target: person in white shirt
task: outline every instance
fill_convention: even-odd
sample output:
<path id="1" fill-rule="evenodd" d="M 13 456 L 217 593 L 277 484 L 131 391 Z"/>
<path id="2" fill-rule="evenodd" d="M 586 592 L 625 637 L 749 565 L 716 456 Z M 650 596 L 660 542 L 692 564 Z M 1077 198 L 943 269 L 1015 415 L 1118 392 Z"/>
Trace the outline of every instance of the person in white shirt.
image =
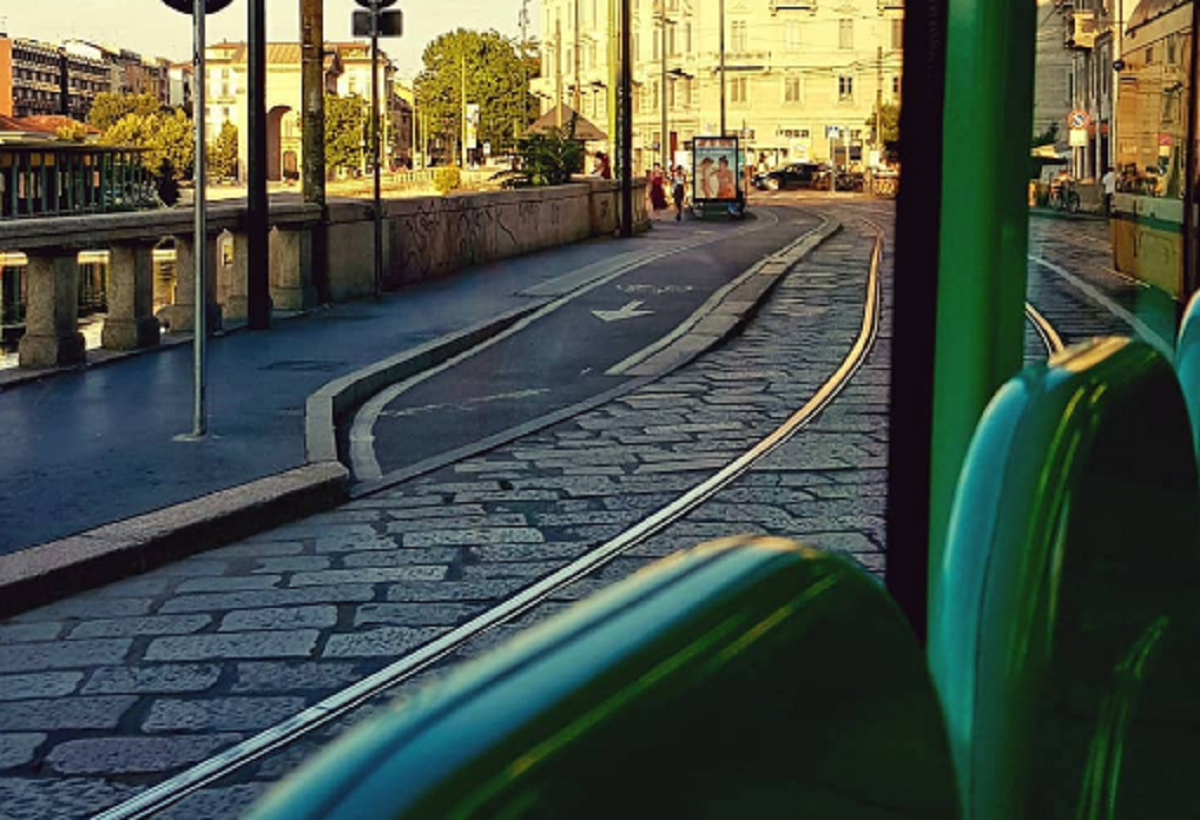
<path id="1" fill-rule="evenodd" d="M 1104 193 L 1104 206 L 1106 215 L 1111 214 L 1113 197 L 1115 193 L 1116 185 L 1116 176 L 1110 165 L 1105 172 L 1101 179 Z"/>

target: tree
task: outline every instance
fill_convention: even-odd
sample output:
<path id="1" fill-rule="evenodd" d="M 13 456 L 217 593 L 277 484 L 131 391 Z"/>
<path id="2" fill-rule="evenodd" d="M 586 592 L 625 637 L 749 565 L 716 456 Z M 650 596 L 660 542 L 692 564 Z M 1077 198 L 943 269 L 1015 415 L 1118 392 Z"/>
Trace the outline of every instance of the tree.
<path id="1" fill-rule="evenodd" d="M 368 136 L 368 105 L 365 100 L 355 95 L 344 97 L 328 95 L 325 102 L 325 152 L 326 166 L 330 169 L 343 168 L 351 170 L 360 168 L 364 157 L 364 141 Z"/>
<path id="2" fill-rule="evenodd" d="M 96 96 L 88 117 L 89 123 L 102 131 L 107 131 L 126 116 L 132 114 L 147 116 L 160 112 L 163 107 L 157 98 L 152 94 L 146 93 L 135 95 L 122 93 L 104 92 Z"/>
<path id="3" fill-rule="evenodd" d="M 534 134 L 521 138 L 518 143 L 521 160 L 521 170 L 510 174 L 505 183 L 506 187 L 544 186 L 565 184 L 570 181 L 572 174 L 582 172 L 584 168 L 584 151 L 582 143 L 573 138 L 577 119 L 573 117 L 562 129 L 550 128 L 547 133 Z"/>
<path id="4" fill-rule="evenodd" d="M 1051 122 L 1046 131 L 1034 136 L 1030 147 L 1035 148 L 1045 145 L 1052 145 L 1058 142 L 1059 127 L 1057 122 Z"/>
<path id="5" fill-rule="evenodd" d="M 147 114 L 129 113 L 106 131 L 99 142 L 106 145 L 140 149 L 143 165 L 155 179 L 161 199 L 169 205 L 174 203 L 178 195 L 178 183 L 192 175 L 194 160 L 194 140 L 191 120 L 181 109 Z"/>
<path id="6" fill-rule="evenodd" d="M 55 132 L 57 139 L 75 143 L 81 143 L 85 142 L 88 135 L 87 128 L 81 123 L 73 121 L 71 123 L 63 125 L 57 128 Z"/>
<path id="7" fill-rule="evenodd" d="M 225 121 L 216 140 L 208 146 L 207 156 L 208 164 L 208 176 L 216 179 L 236 177 L 238 162 L 238 129 L 231 121 Z"/>
<path id="8" fill-rule="evenodd" d="M 528 93 L 525 70 L 515 42 L 494 31 L 482 32 L 460 29 L 440 36 L 427 46 L 423 55 L 424 69 L 415 81 L 418 108 L 427 115 L 432 132 L 440 133 L 448 144 L 457 144 L 462 134 L 462 75 L 464 60 L 466 71 L 466 102 L 480 105 L 479 142 L 491 142 L 494 154 L 510 150 L 529 123 L 526 113 L 537 111 L 536 101 Z"/>
<path id="9" fill-rule="evenodd" d="M 882 132 L 880 142 L 885 146 L 893 145 L 899 141 L 900 135 L 899 126 L 900 106 L 893 103 L 884 103 L 878 108 L 880 125 Z M 865 123 L 873 129 L 876 125 L 875 109 L 873 109 L 872 115 Z"/>

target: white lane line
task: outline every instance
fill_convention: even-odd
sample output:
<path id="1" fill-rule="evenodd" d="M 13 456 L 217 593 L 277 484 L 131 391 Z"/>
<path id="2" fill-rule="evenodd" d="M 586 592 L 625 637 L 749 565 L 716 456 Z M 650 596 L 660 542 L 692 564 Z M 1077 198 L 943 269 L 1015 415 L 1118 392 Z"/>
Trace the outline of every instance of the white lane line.
<path id="1" fill-rule="evenodd" d="M 374 430 L 381 412 L 391 401 L 431 377 L 441 373 L 527 328 L 534 322 L 549 315 L 577 298 L 630 272 L 660 259 L 745 234 L 757 232 L 777 226 L 780 222 L 779 216 L 769 210 L 768 215 L 772 221 L 765 224 L 754 223 L 731 232 L 692 242 L 634 260 L 582 285 L 514 324 L 504 331 L 438 366 L 391 386 L 373 397 L 356 413 L 349 435 L 349 444 L 352 473 L 357 480 L 377 480 L 384 476 L 374 448 Z"/>
<path id="2" fill-rule="evenodd" d="M 1123 321 L 1149 344 L 1154 347 L 1170 361 L 1174 359 L 1174 344 L 1162 336 L 1142 320 L 1114 301 L 1094 286 L 1062 267 L 1041 257 L 1030 255 L 1028 259 L 1053 272 L 1097 305 L 1105 309 Z"/>
<path id="3" fill-rule="evenodd" d="M 755 463 L 788 442 L 838 396 L 862 366 L 878 335 L 881 315 L 882 285 L 880 276 L 884 231 L 869 220 L 862 220 L 878 232 L 868 276 L 866 301 L 858 337 L 836 371 L 797 412 L 759 443 L 705 481 L 609 541 L 470 620 L 404 656 L 378 672 L 334 694 L 278 724 L 263 731 L 108 810 L 94 816 L 91 820 L 145 820 L 202 788 L 324 726 L 449 655 L 469 641 L 529 611 L 553 594 L 669 526 L 749 470 Z"/>

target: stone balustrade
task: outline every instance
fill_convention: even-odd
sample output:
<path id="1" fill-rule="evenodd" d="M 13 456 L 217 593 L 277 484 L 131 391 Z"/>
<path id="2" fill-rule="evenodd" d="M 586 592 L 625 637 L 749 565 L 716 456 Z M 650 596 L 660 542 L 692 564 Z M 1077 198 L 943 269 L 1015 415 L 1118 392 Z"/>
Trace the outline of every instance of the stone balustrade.
<path id="1" fill-rule="evenodd" d="M 31 368 L 71 366 L 85 361 L 84 342 L 78 327 L 79 252 L 108 251 L 107 307 L 101 345 L 117 351 L 158 345 L 161 325 L 174 334 L 194 329 L 194 235 L 191 209 L 178 208 L 156 211 L 0 222 L 0 251 L 26 254 L 26 329 L 19 346 L 19 365 Z M 616 231 L 620 189 L 613 181 L 589 180 L 560 187 L 384 201 L 384 286 L 389 290 L 472 266 Z M 371 203 L 360 200 L 331 200 L 324 214 L 318 207 L 297 202 L 272 204 L 270 212 L 270 293 L 274 310 L 299 311 L 315 306 L 321 289 L 335 302 L 373 295 L 373 215 Z M 244 205 L 211 204 L 207 218 L 208 274 L 205 281 L 209 330 L 246 318 L 248 263 Z M 176 283 L 173 303 L 153 314 L 153 251 L 167 239 L 174 242 Z M 643 190 L 634 194 L 636 222 L 646 224 Z"/>

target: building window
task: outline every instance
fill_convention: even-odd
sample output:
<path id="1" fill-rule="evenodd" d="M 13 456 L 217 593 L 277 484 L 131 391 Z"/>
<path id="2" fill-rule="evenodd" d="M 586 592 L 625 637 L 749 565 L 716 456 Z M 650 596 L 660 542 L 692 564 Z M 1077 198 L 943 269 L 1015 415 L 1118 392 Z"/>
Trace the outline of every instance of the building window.
<path id="1" fill-rule="evenodd" d="M 902 50 L 903 46 L 903 19 L 893 19 L 891 22 L 891 50 L 896 51 Z"/>
<path id="2" fill-rule="evenodd" d="M 739 104 L 744 104 L 748 102 L 748 97 L 747 78 L 743 77 L 733 79 L 730 83 L 730 97 L 732 103 Z"/>
<path id="3" fill-rule="evenodd" d="M 891 85 L 892 91 L 893 96 L 899 96 L 901 87 L 900 75 L 892 75 Z"/>
<path id="4" fill-rule="evenodd" d="M 743 20 L 735 21 L 731 24 L 731 39 L 730 50 L 736 53 L 742 53 L 747 51 L 747 23 Z"/>
<path id="5" fill-rule="evenodd" d="M 839 49 L 846 50 L 853 49 L 853 26 L 854 24 L 852 19 L 839 19 Z"/>
<path id="6" fill-rule="evenodd" d="M 852 76 L 843 75 L 838 77 L 838 98 L 840 102 L 849 102 L 853 101 L 854 89 L 854 84 Z"/>
<path id="7" fill-rule="evenodd" d="M 798 50 L 801 44 L 801 25 L 799 20 L 790 20 L 786 22 L 785 31 L 785 40 L 786 48 L 791 51 Z"/>
<path id="8" fill-rule="evenodd" d="M 690 22 L 685 24 L 685 41 L 684 45 L 686 54 L 691 55 L 693 47 L 692 34 L 692 26 Z"/>
<path id="9" fill-rule="evenodd" d="M 799 76 L 785 77 L 784 101 L 790 103 L 797 103 L 802 102 L 802 84 L 803 78 Z"/>

